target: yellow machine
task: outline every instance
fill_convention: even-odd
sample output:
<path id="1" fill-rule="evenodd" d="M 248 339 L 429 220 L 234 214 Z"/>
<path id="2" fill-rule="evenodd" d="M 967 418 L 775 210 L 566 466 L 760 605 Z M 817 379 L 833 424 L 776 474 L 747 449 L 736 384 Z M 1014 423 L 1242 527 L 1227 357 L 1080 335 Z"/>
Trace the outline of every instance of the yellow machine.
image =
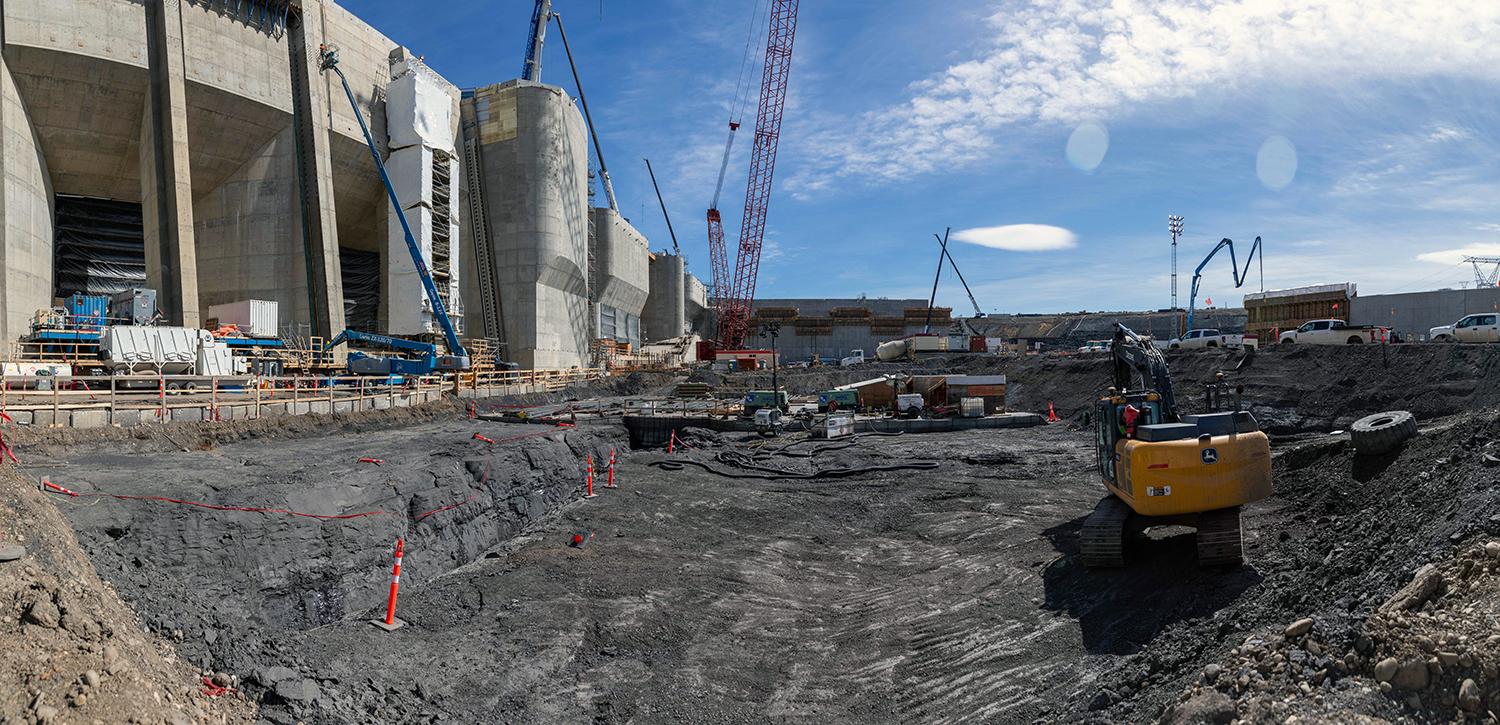
<path id="1" fill-rule="evenodd" d="M 1120 324 L 1111 348 L 1115 363 L 1115 384 L 1096 406 L 1096 434 L 1097 466 L 1108 493 L 1082 525 L 1080 548 L 1084 565 L 1091 567 L 1123 567 L 1125 541 L 1153 526 L 1178 525 L 1195 528 L 1200 565 L 1236 565 L 1242 562 L 1240 506 L 1272 495 L 1271 462 L 1268 439 L 1250 412 L 1239 409 L 1238 396 L 1232 411 L 1178 417 L 1166 360 L 1152 344 Z M 1142 384 L 1132 387 L 1132 372 L 1138 373 Z"/>

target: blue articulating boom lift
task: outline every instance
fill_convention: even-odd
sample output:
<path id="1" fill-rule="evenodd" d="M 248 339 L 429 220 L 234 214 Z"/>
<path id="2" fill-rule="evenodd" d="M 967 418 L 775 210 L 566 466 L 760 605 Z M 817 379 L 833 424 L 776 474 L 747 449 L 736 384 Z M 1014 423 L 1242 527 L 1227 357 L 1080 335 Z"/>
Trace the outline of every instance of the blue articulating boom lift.
<path id="1" fill-rule="evenodd" d="M 338 66 L 338 49 L 325 45 L 320 47 L 322 70 L 331 70 L 339 77 L 365 138 L 375 164 L 403 230 L 407 247 L 432 307 L 434 315 L 442 328 L 450 355 L 439 355 L 434 344 L 345 329 L 323 348 L 329 350 L 344 342 L 358 342 L 417 353 L 420 357 L 414 360 L 398 357 L 380 357 L 358 352 L 350 352 L 349 371 L 359 374 L 392 375 L 424 375 L 439 370 L 464 370 L 470 368 L 470 359 L 449 316 L 406 218 L 367 124 L 360 112 L 359 105 L 347 79 Z"/>

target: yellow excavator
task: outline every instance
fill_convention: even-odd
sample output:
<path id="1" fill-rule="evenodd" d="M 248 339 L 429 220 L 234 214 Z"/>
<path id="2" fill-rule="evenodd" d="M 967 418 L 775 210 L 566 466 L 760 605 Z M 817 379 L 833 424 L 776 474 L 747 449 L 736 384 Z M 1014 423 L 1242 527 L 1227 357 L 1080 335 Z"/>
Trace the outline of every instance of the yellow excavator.
<path id="1" fill-rule="evenodd" d="M 1114 366 L 1114 384 L 1096 406 L 1097 466 L 1108 493 L 1082 524 L 1080 550 L 1085 567 L 1123 567 L 1125 542 L 1154 526 L 1182 525 L 1196 529 L 1198 562 L 1204 566 L 1239 565 L 1242 561 L 1241 506 L 1270 496 L 1273 490 L 1269 441 L 1250 412 L 1240 409 L 1240 395 L 1236 393 L 1232 411 L 1178 416 L 1169 368 L 1163 355 L 1151 342 L 1118 323 L 1111 347 Z"/>

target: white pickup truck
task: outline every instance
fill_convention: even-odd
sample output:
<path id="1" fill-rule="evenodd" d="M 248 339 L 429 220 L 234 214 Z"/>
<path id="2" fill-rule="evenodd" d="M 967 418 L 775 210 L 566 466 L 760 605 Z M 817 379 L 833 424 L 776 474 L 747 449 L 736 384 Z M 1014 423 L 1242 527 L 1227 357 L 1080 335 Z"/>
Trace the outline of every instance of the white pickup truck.
<path id="1" fill-rule="evenodd" d="M 1279 344 L 1344 344 L 1381 343 L 1389 340 L 1389 328 L 1366 325 L 1355 326 L 1338 319 L 1325 319 L 1306 322 L 1296 329 L 1280 333 Z"/>
<path id="2" fill-rule="evenodd" d="M 1469 314 L 1453 324 L 1431 328 L 1429 332 L 1429 339 L 1436 342 L 1485 343 L 1500 342 L 1500 315 L 1493 313 Z"/>
<path id="3" fill-rule="evenodd" d="M 1225 334 L 1216 329 L 1195 329 L 1178 338 L 1167 341 L 1167 349 L 1221 348 L 1256 347 L 1258 340 L 1253 336 L 1248 337 L 1236 334 Z"/>

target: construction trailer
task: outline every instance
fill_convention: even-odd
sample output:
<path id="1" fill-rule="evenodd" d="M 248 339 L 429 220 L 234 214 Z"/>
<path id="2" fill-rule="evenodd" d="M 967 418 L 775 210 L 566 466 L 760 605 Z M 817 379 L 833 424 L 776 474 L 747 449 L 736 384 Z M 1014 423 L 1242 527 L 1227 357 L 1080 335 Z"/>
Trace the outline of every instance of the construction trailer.
<path id="1" fill-rule="evenodd" d="M 859 408 L 864 411 L 893 408 L 899 395 L 921 394 L 926 408 L 948 407 L 958 410 L 966 399 L 979 399 L 983 401 L 984 416 L 1005 412 L 1006 375 L 916 375 L 892 374 L 840 386 L 833 390 L 852 390 L 857 394 Z"/>
<path id="2" fill-rule="evenodd" d="M 1256 335 L 1262 340 L 1269 340 L 1269 332 L 1292 330 L 1311 319 L 1339 319 L 1349 321 L 1353 302 L 1357 296 L 1357 286 L 1348 282 L 1268 291 L 1244 295 L 1243 303 L 1248 316 L 1244 334 Z"/>

